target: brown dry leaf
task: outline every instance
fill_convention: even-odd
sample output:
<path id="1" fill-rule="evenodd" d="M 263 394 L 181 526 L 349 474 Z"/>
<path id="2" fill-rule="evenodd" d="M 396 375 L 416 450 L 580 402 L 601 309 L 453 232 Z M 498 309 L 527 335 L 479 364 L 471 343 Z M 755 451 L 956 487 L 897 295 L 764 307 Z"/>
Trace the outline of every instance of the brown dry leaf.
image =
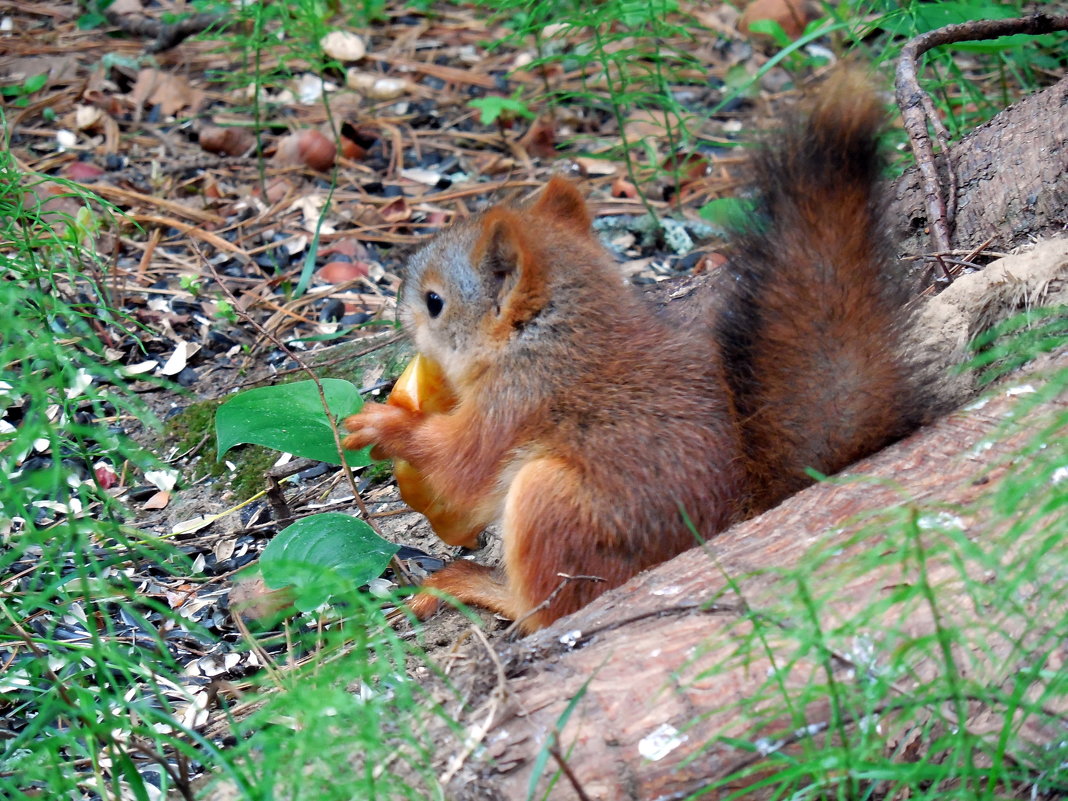
<path id="1" fill-rule="evenodd" d="M 317 270 L 317 277 L 326 283 L 337 284 L 355 280 L 368 274 L 368 268 L 366 264 L 356 261 L 330 261 Z"/>
<path id="2" fill-rule="evenodd" d="M 555 121 L 548 115 L 537 118 L 520 140 L 519 144 L 532 156 L 542 158 L 550 158 L 557 154 L 555 133 L 556 129 Z"/>
<path id="3" fill-rule="evenodd" d="M 142 505 L 142 509 L 147 510 L 162 510 L 168 506 L 170 499 L 170 493 L 166 491 L 159 491 L 152 496 Z"/>
<path id="4" fill-rule="evenodd" d="M 204 127 L 199 134 L 198 140 L 201 147 L 207 152 L 238 157 L 250 152 L 255 145 L 255 136 L 249 129 L 241 127 L 220 126 L 210 125 Z"/>
<path id="5" fill-rule="evenodd" d="M 411 217 L 411 211 L 404 197 L 398 197 L 380 209 L 380 214 L 383 220 L 390 223 L 396 223 L 406 221 Z"/>
<path id="6" fill-rule="evenodd" d="M 319 250 L 319 255 L 325 258 L 329 256 L 341 254 L 340 255 L 347 256 L 350 260 L 369 260 L 371 257 L 366 247 L 357 240 L 350 238 L 342 238 Z"/>
<path id="7" fill-rule="evenodd" d="M 21 83 L 29 78 L 44 74 L 48 74 L 48 84 L 53 85 L 60 83 L 69 83 L 76 78 L 79 67 L 78 59 L 72 55 L 30 56 L 5 60 L 0 65 L 0 75 L 6 83 Z"/>
<path id="8" fill-rule="evenodd" d="M 272 204 L 278 203 L 286 198 L 296 190 L 295 184 L 284 176 L 277 176 L 267 184 L 266 191 L 266 200 Z"/>
<path id="9" fill-rule="evenodd" d="M 130 96 L 138 107 L 159 105 L 164 116 L 174 116 L 180 111 L 186 110 L 194 113 L 200 110 L 206 99 L 204 92 L 191 86 L 183 77 L 150 69 L 142 69 L 139 74 Z"/>
<path id="10" fill-rule="evenodd" d="M 809 22 L 818 17 L 821 12 L 818 6 L 806 0 L 754 0 L 743 13 L 738 26 L 740 31 L 749 35 L 753 38 L 763 36 L 759 34 L 750 34 L 749 25 L 758 20 L 772 20 L 778 23 L 791 39 L 796 39 L 801 35 Z"/>
<path id="11" fill-rule="evenodd" d="M 66 165 L 63 169 L 63 175 L 73 181 L 84 182 L 95 180 L 104 174 L 105 170 L 97 165 L 90 162 L 74 161 Z"/>
<path id="12" fill-rule="evenodd" d="M 230 608 L 246 619 L 261 622 L 271 620 L 292 606 L 294 595 L 292 587 L 271 590 L 265 583 L 261 575 L 256 572 L 239 574 L 235 579 L 230 594 Z"/>

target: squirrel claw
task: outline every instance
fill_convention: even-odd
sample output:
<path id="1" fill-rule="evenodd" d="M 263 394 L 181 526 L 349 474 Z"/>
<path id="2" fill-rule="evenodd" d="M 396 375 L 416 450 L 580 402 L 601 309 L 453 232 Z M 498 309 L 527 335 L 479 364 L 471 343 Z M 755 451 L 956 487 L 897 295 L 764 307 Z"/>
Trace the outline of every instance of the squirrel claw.
<path id="1" fill-rule="evenodd" d="M 441 606 L 441 599 L 435 595 L 424 592 L 420 592 L 410 597 L 406 602 L 405 605 L 409 612 L 418 620 L 423 621 L 429 618 Z"/>
<path id="2" fill-rule="evenodd" d="M 367 403 L 358 414 L 350 416 L 344 420 L 344 426 L 349 433 L 343 440 L 343 444 L 346 449 L 359 449 L 372 445 L 378 445 L 385 451 L 391 451 L 391 441 L 404 431 L 411 428 L 414 422 L 412 414 L 405 409 L 392 405 L 373 403 Z"/>

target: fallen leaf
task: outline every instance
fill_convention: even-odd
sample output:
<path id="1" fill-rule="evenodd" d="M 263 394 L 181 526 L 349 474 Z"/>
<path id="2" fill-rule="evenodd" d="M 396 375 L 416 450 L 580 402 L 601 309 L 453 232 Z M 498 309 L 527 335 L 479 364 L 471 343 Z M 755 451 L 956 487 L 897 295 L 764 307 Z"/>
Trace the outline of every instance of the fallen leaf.
<path id="1" fill-rule="evenodd" d="M 535 121 L 519 141 L 520 145 L 532 156 L 543 158 L 550 158 L 557 153 L 555 137 L 555 122 L 550 116 L 542 116 Z"/>
<path id="2" fill-rule="evenodd" d="M 74 181 L 80 182 L 94 180 L 104 174 L 105 170 L 90 162 L 74 161 L 66 165 L 63 170 L 66 177 Z"/>
<path id="3" fill-rule="evenodd" d="M 136 83 L 129 95 L 137 107 L 159 105 L 164 116 L 173 116 L 184 110 L 194 113 L 200 110 L 206 99 L 205 92 L 192 87 L 182 76 L 147 68 L 140 71 Z"/>
<path id="4" fill-rule="evenodd" d="M 302 225 L 308 232 L 314 232 L 318 227 L 320 235 L 334 233 L 335 229 L 331 223 L 324 221 L 320 224 L 321 210 L 325 202 L 325 197 L 318 195 L 305 195 L 300 197 L 290 205 L 289 210 L 299 209 L 302 214 Z"/>
<path id="5" fill-rule="evenodd" d="M 267 587 L 261 575 L 256 570 L 237 575 L 234 580 L 229 597 L 231 611 L 236 612 L 244 618 L 259 622 L 269 622 L 284 612 L 292 608 L 294 593 L 290 586 L 274 590 Z"/>
<path id="6" fill-rule="evenodd" d="M 749 35 L 753 38 L 767 38 L 766 35 L 750 32 L 750 25 L 757 20 L 771 20 L 778 23 L 791 39 L 797 39 L 803 32 L 808 23 L 819 16 L 820 8 L 808 0 L 754 0 L 746 8 L 739 21 L 738 27 L 741 32 Z"/>
<path id="7" fill-rule="evenodd" d="M 176 375 L 186 368 L 189 358 L 199 350 L 200 346 L 180 339 L 174 351 L 163 366 L 159 370 L 160 374 L 166 376 Z"/>
<path id="8" fill-rule="evenodd" d="M 357 279 L 368 274 L 367 265 L 354 261 L 331 261 L 321 267 L 317 272 L 318 277 L 325 282 L 331 284 L 337 284 Z"/>
<path id="9" fill-rule="evenodd" d="M 142 506 L 142 510 L 162 510 L 168 506 L 171 496 L 169 492 L 165 491 L 160 491 L 151 496 Z"/>
<path id="10" fill-rule="evenodd" d="M 176 486 L 179 473 L 175 470 L 168 470 L 164 469 L 155 471 L 145 471 L 144 476 L 145 480 L 159 489 L 163 491 L 170 491 Z"/>
<path id="11" fill-rule="evenodd" d="M 396 198 L 388 204 L 382 207 L 379 211 L 383 220 L 390 223 L 396 223 L 408 220 L 411 216 L 411 211 L 406 200 L 403 196 Z"/>
<path id="12" fill-rule="evenodd" d="M 362 244 L 355 240 L 350 238 L 339 239 L 327 246 L 319 249 L 319 255 L 325 258 L 337 254 L 348 256 L 351 260 L 360 259 L 368 260 L 369 256 L 366 248 Z"/>
<path id="13" fill-rule="evenodd" d="M 241 127 L 225 126 L 206 126 L 199 133 L 198 140 L 201 148 L 208 152 L 238 157 L 250 152 L 256 143 L 255 136 L 249 129 Z"/>

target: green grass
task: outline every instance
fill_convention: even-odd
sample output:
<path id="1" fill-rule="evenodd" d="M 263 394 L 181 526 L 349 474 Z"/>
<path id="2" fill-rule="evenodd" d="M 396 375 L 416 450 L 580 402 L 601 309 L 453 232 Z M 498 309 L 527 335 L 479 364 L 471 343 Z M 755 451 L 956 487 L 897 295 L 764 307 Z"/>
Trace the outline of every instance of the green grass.
<path id="1" fill-rule="evenodd" d="M 405 671 L 420 652 L 385 626 L 379 603 L 360 593 L 292 624 L 282 633 L 263 632 L 250 639 L 191 617 L 190 603 L 217 588 L 182 549 L 130 525 L 131 515 L 96 478 L 108 469 L 136 484 L 142 471 L 158 467 L 158 455 L 141 449 L 111 428 L 116 417 L 152 419 L 106 356 L 102 336 L 125 343 L 137 328 L 109 305 L 92 233 L 107 224 L 108 213 L 93 197 L 81 195 L 60 215 L 34 201 L 36 178 L 21 174 L 4 147 L 0 159 L 0 401 L 13 428 L 0 431 L 0 603 L 0 704 L 8 721 L 25 721 L 0 740 L 0 797 L 11 799 L 89 797 L 154 799 L 152 781 L 179 797 L 192 798 L 187 769 L 196 764 L 237 784 L 244 798 L 400 798 L 435 798 L 434 781 L 419 733 L 429 709 Z M 236 676 L 214 698 L 204 679 L 185 675 L 189 653 L 231 658 L 253 671 L 252 650 L 274 664 L 245 686 Z M 214 724 L 202 734 L 201 708 Z M 338 781 L 340 762 L 354 766 Z M 175 638 L 195 644 L 174 648 Z"/>
<path id="2" fill-rule="evenodd" d="M 135 327 L 109 306 L 107 295 L 97 279 L 103 273 L 91 246 L 92 232 L 106 223 L 108 211 L 87 198 L 71 193 L 73 204 L 60 214 L 35 199 L 49 197 L 42 182 L 19 173 L 5 147 L 0 155 L 0 218 L 3 266 L 0 276 L 0 381 L 5 382 L 2 403 L 14 428 L 0 435 L 0 577 L 0 650 L 4 651 L 0 695 L 11 719 L 25 718 L 25 728 L 7 733 L 0 757 L 0 794 L 8 798 L 65 796 L 78 787 L 105 795 L 129 779 L 129 737 L 145 737 L 165 750 L 175 736 L 155 733 L 152 726 L 171 715 L 160 703 L 157 676 L 179 670 L 159 636 L 150 635 L 135 649 L 114 625 L 117 613 L 141 622 L 152 612 L 170 613 L 142 593 L 123 568 L 141 559 L 180 570 L 187 566 L 176 551 L 124 527 L 125 512 L 98 481 L 98 472 L 154 467 L 156 459 L 111 430 L 108 421 L 118 414 L 149 418 L 104 354 L 101 331 L 123 339 Z"/>

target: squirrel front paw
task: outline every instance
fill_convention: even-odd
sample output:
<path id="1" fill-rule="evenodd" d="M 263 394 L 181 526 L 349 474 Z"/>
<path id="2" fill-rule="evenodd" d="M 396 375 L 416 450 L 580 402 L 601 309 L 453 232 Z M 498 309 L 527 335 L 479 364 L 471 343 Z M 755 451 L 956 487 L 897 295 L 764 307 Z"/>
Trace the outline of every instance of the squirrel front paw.
<path id="1" fill-rule="evenodd" d="M 367 403 L 360 412 L 345 419 L 344 425 L 349 433 L 342 442 L 346 449 L 356 450 L 372 445 L 376 445 L 376 458 L 390 457 L 395 455 L 401 440 L 406 437 L 416 423 L 418 416 L 403 408 L 395 405 L 374 403 Z"/>

